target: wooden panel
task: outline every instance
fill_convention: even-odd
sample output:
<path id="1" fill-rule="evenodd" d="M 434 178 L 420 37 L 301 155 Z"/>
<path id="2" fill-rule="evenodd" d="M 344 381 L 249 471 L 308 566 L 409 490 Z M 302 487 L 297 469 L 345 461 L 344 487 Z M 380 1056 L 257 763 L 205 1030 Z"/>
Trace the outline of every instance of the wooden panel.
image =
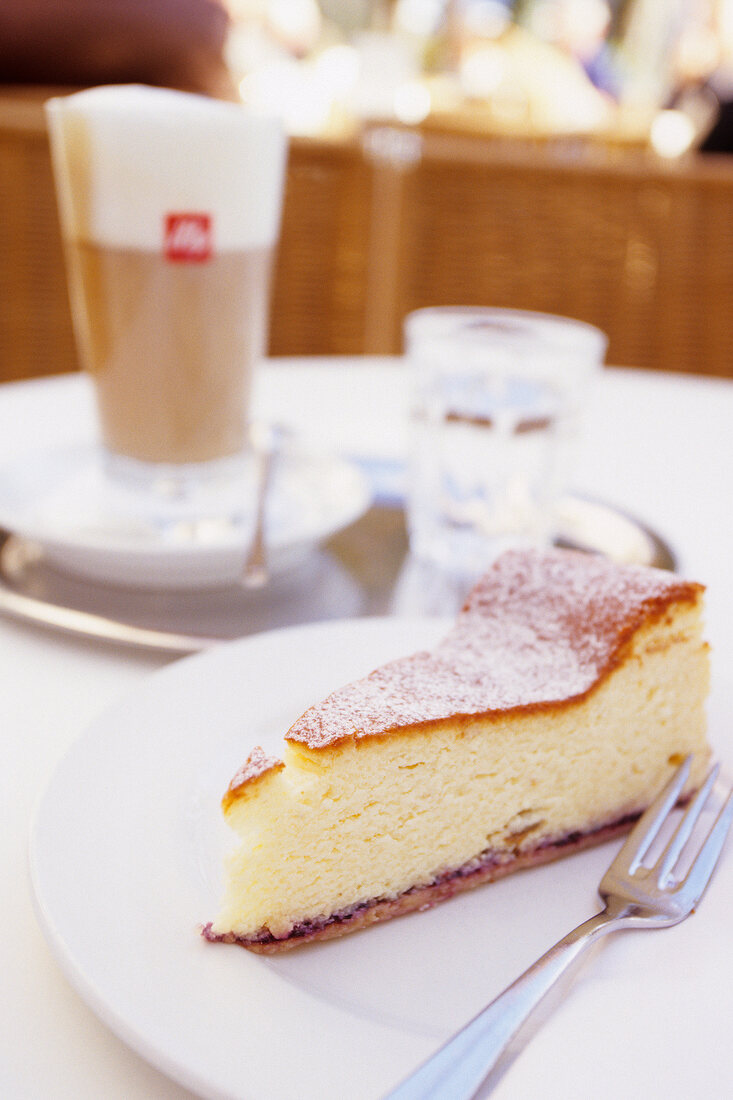
<path id="1" fill-rule="evenodd" d="M 56 203 L 47 140 L 43 129 L 2 126 L 0 118 L 0 379 L 23 378 L 78 369 L 73 337 Z"/>
<path id="2" fill-rule="evenodd" d="M 733 273 L 731 211 L 733 207 L 733 164 L 696 161 L 680 170 L 668 169 L 645 158 L 625 164 L 557 165 L 551 156 L 539 155 L 530 163 L 474 154 L 452 144 L 426 148 L 419 170 L 405 178 L 402 287 L 393 322 L 396 348 L 401 319 L 408 310 L 427 305 L 478 304 L 548 311 L 585 320 L 602 328 L 610 337 L 608 361 L 615 364 L 733 376 Z"/>
<path id="3" fill-rule="evenodd" d="M 273 283 L 269 350 L 274 355 L 345 354 L 400 351 L 402 318 L 409 310 L 430 304 L 483 304 L 542 310 L 587 320 L 610 334 L 609 363 L 733 376 L 733 158 L 695 158 L 670 166 L 637 152 L 585 150 L 578 146 L 540 147 L 426 133 L 406 156 L 399 141 L 331 142 L 296 139 L 291 143 L 280 248 Z M 43 92 L 18 93 L 0 94 L 0 378 L 19 378 L 76 369 L 76 360 L 42 104 Z"/>
<path id="4" fill-rule="evenodd" d="M 290 149 L 281 238 L 273 288 L 269 348 L 273 355 L 356 354 L 363 352 L 367 286 L 371 181 L 369 168 L 357 144 L 336 145 L 293 141 Z"/>
<path id="5" fill-rule="evenodd" d="M 363 351 L 369 238 L 370 170 L 358 146 L 294 141 L 291 146 L 283 218 L 283 231 L 273 283 L 270 342 L 271 354 L 357 354 Z M 0 379 L 15 379 L 78 369 L 47 138 L 40 98 L 25 103 L 15 95 L 0 104 Z"/>

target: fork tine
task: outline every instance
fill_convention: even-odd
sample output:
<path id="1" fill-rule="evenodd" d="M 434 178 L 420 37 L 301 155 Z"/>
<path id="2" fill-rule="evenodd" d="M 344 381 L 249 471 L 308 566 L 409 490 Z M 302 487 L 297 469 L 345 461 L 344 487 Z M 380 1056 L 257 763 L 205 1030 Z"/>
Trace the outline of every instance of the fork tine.
<path id="1" fill-rule="evenodd" d="M 733 790 L 728 796 L 716 819 L 716 820 L 683 883 L 685 896 L 693 907 L 698 903 L 710 879 L 721 852 L 733 819 Z"/>
<path id="2" fill-rule="evenodd" d="M 690 837 L 697 821 L 708 799 L 710 793 L 720 771 L 720 764 L 716 764 L 710 771 L 704 783 L 700 788 L 689 806 L 661 856 L 657 862 L 658 880 L 661 884 L 673 869 L 686 843 Z"/>
<path id="3" fill-rule="evenodd" d="M 663 823 L 677 802 L 690 773 L 692 757 L 688 756 L 657 797 L 650 805 L 633 828 L 619 852 L 614 863 L 618 868 L 627 865 L 629 873 L 633 873 L 639 866 Z"/>

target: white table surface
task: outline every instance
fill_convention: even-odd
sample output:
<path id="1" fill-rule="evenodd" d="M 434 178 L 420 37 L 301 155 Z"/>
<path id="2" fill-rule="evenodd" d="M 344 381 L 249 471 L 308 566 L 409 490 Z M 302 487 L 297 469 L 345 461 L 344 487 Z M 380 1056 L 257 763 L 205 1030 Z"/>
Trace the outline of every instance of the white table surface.
<path id="1" fill-rule="evenodd" d="M 157 1100 L 191 1095 L 148 1065 L 105 1028 L 74 993 L 56 965 L 35 920 L 27 871 L 27 835 L 34 804 L 61 755 L 94 718 L 170 658 L 120 649 L 0 618 L 0 735 L 3 748 L 0 775 L 0 888 L 4 930 L 0 943 L 0 1096 L 7 1098 Z M 730 734 L 714 748 L 733 766 L 733 590 L 730 583 L 730 549 L 733 545 L 733 382 L 628 370 L 606 370 L 593 399 L 573 487 L 634 512 L 665 538 L 677 553 L 682 572 L 708 584 L 708 634 L 712 647 L 715 706 L 728 710 Z M 405 377 L 399 360 L 373 359 L 278 360 L 265 365 L 257 383 L 256 406 L 262 415 L 293 424 L 307 437 L 343 453 L 399 459 L 404 449 Z M 86 377 L 68 376 L 0 386 L 0 462 L 35 447 L 95 437 L 92 399 Z M 721 946 L 721 964 L 733 969 L 733 946 Z M 733 1095 L 733 1066 L 728 1065 L 728 1095 Z"/>

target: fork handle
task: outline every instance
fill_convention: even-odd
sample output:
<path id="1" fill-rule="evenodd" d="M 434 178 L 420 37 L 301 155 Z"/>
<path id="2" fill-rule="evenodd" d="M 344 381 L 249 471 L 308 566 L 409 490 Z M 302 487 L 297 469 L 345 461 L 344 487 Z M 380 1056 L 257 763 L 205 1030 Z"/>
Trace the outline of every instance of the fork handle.
<path id="1" fill-rule="evenodd" d="M 460 1100 L 471 1100 L 510 1042 L 556 982 L 594 939 L 613 930 L 621 924 L 618 917 L 605 910 L 579 926 L 556 944 L 411 1075 L 393 1090 L 385 1100 Z"/>

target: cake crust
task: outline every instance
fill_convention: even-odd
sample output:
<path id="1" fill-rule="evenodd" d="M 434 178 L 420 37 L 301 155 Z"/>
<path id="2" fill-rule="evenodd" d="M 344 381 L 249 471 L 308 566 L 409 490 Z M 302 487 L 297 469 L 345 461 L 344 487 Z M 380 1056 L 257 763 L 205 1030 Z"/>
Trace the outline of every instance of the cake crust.
<path id="1" fill-rule="evenodd" d="M 332 940 L 381 922 L 418 911 L 425 911 L 457 895 L 484 884 L 496 881 L 510 874 L 557 860 L 616 838 L 626 833 L 639 815 L 634 813 L 593 832 L 573 835 L 559 841 L 547 843 L 526 852 L 520 852 L 507 859 L 497 853 L 489 855 L 477 866 L 444 873 L 436 882 L 414 888 L 393 899 L 377 899 L 358 905 L 351 911 L 333 915 L 326 920 L 302 922 L 282 938 L 275 937 L 268 929 L 251 936 L 240 936 L 234 933 L 215 934 L 210 923 L 202 928 L 202 936 L 209 941 L 238 945 L 260 954 L 279 954 L 306 944 Z"/>

